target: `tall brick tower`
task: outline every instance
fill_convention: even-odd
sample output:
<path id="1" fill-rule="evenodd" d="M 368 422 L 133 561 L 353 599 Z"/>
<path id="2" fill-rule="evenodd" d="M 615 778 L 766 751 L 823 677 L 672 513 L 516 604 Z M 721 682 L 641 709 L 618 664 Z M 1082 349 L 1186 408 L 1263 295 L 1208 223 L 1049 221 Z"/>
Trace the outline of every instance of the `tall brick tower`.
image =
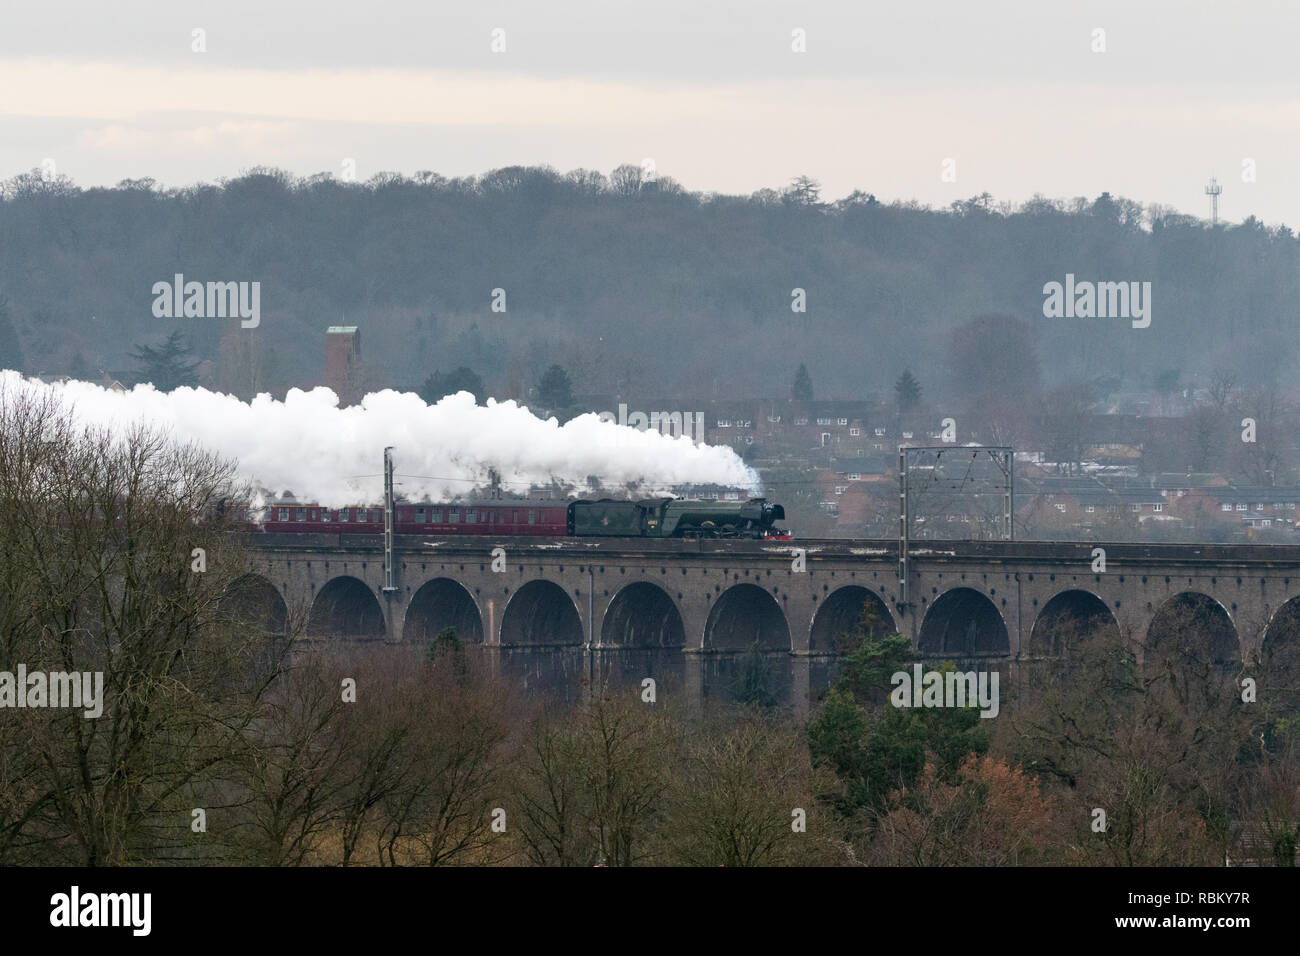
<path id="1" fill-rule="evenodd" d="M 339 396 L 341 406 L 356 404 L 362 396 L 360 336 L 356 326 L 330 326 L 326 334 L 326 351 L 325 384 Z"/>

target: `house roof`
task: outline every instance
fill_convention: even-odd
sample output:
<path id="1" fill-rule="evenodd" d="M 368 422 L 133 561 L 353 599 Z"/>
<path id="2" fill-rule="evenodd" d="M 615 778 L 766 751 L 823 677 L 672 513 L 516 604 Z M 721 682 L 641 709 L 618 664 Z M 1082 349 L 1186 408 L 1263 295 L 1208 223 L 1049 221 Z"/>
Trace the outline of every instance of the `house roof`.
<path id="1" fill-rule="evenodd" d="M 1224 475 L 1216 473 L 1162 473 L 1155 475 L 1152 479 L 1152 486 L 1165 490 L 1188 490 L 1196 488 L 1224 487 L 1230 483 Z"/>
<path id="2" fill-rule="evenodd" d="M 1017 487 L 1017 498 L 1022 499 L 1028 495 L 1048 498 L 1069 497 L 1084 505 L 1101 506 L 1136 505 L 1162 503 L 1166 500 L 1159 491 L 1121 478 L 1105 483 L 1095 477 L 1075 477 L 1059 478 L 1051 477 L 1028 481 L 1029 489 L 1023 492 Z"/>
<path id="3" fill-rule="evenodd" d="M 871 474 L 876 475 L 885 473 L 887 469 L 883 462 L 878 459 L 860 458 L 843 458 L 832 461 L 832 469 L 838 476 L 852 473 L 859 474 Z"/>

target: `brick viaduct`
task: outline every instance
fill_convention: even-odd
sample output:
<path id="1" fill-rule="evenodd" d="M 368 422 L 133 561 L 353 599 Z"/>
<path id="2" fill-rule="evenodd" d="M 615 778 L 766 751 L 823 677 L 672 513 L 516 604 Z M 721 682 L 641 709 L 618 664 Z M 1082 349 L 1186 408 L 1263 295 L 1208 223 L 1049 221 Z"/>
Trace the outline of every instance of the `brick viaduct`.
<path id="1" fill-rule="evenodd" d="M 756 642 L 763 652 L 791 655 L 795 696 L 806 701 L 808 662 L 833 656 L 835 636 L 854 624 L 865 604 L 874 608 L 882 631 L 904 633 L 927 656 L 1016 663 L 1051 656 L 1054 634 L 1069 622 L 1106 627 L 1143 645 L 1154 621 L 1180 626 L 1193 611 L 1210 631 L 1217 659 L 1252 661 L 1267 645 L 1300 630 L 1300 547 L 929 541 L 914 543 L 909 555 L 908 602 L 899 603 L 897 541 L 795 541 L 485 538 L 400 538 L 394 549 L 394 591 L 384 592 L 384 554 L 380 537 L 294 534 L 253 535 L 267 612 L 282 615 L 291 607 L 309 615 L 307 634 L 419 642 L 447 627 L 456 627 L 460 639 L 496 648 L 658 649 L 684 661 L 685 682 L 699 684 L 700 662 L 748 651 Z M 1105 572 L 1094 571 L 1095 547 L 1105 549 Z M 795 548 L 805 551 L 804 570 L 795 570 Z"/>

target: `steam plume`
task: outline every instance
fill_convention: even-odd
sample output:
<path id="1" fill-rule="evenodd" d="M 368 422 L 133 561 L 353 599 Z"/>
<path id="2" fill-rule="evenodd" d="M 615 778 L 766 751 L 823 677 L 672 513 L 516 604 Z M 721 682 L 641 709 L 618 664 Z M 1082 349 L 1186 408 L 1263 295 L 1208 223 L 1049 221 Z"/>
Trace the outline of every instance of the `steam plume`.
<path id="1" fill-rule="evenodd" d="M 729 448 L 693 444 L 691 440 L 620 426 L 587 413 L 561 426 L 555 419 L 543 420 L 513 401 L 478 404 L 464 391 L 429 406 L 415 394 L 385 390 L 367 395 L 359 406 L 340 408 L 331 389 L 290 390 L 282 403 L 263 393 L 248 404 L 231 395 L 187 387 L 163 394 L 146 384 L 123 393 L 80 381 L 51 386 L 7 370 L 0 375 L 4 389 L 50 390 L 65 401 L 79 422 L 120 431 L 140 422 L 165 430 L 178 440 L 192 441 L 237 461 L 241 475 L 274 493 L 290 490 L 301 500 L 315 500 L 330 508 L 381 500 L 382 450 L 393 445 L 399 492 L 413 499 L 445 500 L 485 482 L 489 466 L 496 468 L 507 491 L 525 492 L 529 484 L 558 481 L 584 488 L 588 476 L 597 475 L 607 489 L 635 482 L 645 494 L 663 492 L 679 484 L 713 484 L 757 490 L 759 477 Z"/>

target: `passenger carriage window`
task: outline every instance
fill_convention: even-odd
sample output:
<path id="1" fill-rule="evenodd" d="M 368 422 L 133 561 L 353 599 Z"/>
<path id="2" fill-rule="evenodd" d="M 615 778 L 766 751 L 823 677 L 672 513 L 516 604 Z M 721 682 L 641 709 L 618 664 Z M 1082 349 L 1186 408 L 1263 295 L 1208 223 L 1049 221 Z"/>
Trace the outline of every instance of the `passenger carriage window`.
<path id="1" fill-rule="evenodd" d="M 425 508 L 417 508 L 415 511 L 415 519 L 416 523 L 425 523 Z"/>
<path id="2" fill-rule="evenodd" d="M 288 513 L 288 509 L 284 508 L 280 508 L 278 514 L 278 520 L 282 522 L 289 520 Z"/>
<path id="3" fill-rule="evenodd" d="M 306 521 L 305 520 L 306 509 L 302 508 L 297 508 L 296 520 L 300 522 Z"/>
<path id="4" fill-rule="evenodd" d="M 478 514 L 476 510 L 471 509 L 466 511 L 466 523 L 477 523 Z"/>
<path id="5" fill-rule="evenodd" d="M 528 522 L 530 525 L 536 523 L 536 512 L 530 509 L 528 512 Z"/>
<path id="6" fill-rule="evenodd" d="M 349 509 L 344 508 L 339 511 L 339 522 L 348 522 L 349 518 Z"/>
<path id="7" fill-rule="evenodd" d="M 442 523 L 442 509 L 432 509 L 430 516 L 430 523 Z"/>
<path id="8" fill-rule="evenodd" d="M 460 523 L 460 513 L 459 509 L 454 509 L 449 511 L 448 519 L 450 523 Z"/>
<path id="9" fill-rule="evenodd" d="M 327 509 L 323 509 L 320 514 L 320 519 L 322 522 L 327 523 L 331 521 L 330 511 Z"/>

